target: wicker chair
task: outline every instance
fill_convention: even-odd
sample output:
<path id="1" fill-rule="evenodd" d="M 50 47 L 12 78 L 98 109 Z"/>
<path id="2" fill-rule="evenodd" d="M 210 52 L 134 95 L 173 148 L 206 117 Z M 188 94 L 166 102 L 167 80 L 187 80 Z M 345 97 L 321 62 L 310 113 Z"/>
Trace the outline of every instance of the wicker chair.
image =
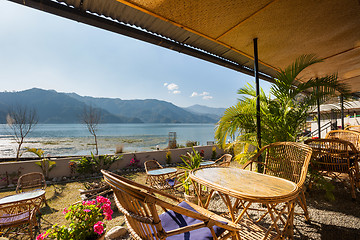
<path id="1" fill-rule="evenodd" d="M 353 131 L 360 132 L 360 125 L 356 125 L 354 126 L 349 126 L 344 129 L 344 130 Z"/>
<path id="2" fill-rule="evenodd" d="M 358 180 L 359 174 L 358 161 L 359 153 L 352 143 L 344 140 L 336 139 L 310 139 L 304 142 L 308 145 L 313 149 L 313 152 L 311 162 L 312 169 L 317 171 L 322 174 L 329 176 L 334 179 L 337 179 L 343 182 L 347 180 L 338 176 L 341 174 L 347 174 L 350 182 L 352 199 L 356 199 L 355 189 L 355 185 L 360 185 Z"/>
<path id="3" fill-rule="evenodd" d="M 229 237 L 239 237 L 238 232 L 242 228 L 237 224 L 235 224 L 230 221 L 196 205 L 186 201 L 182 201 L 174 196 L 153 188 L 137 183 L 125 178 L 102 169 L 105 181 L 113 188 L 117 208 L 125 215 L 125 220 L 130 233 L 134 239 L 189 239 L 194 239 L 198 240 L 205 239 L 225 239 Z M 160 214 L 157 212 L 162 209 L 165 213 Z M 161 196 L 161 198 L 156 197 L 155 194 Z M 174 206 L 174 202 L 180 204 Z"/>
<path id="4" fill-rule="evenodd" d="M 333 130 L 329 132 L 328 132 L 325 138 L 328 139 L 339 139 L 348 141 L 352 143 L 359 152 L 360 150 L 360 132 L 351 131 L 347 130 Z"/>
<path id="5" fill-rule="evenodd" d="M 32 202 L 16 202 L 15 203 L 0 205 L 0 224 L 1 236 L 5 236 L 9 233 L 12 228 L 16 228 L 16 234 L 19 233 L 18 227 L 23 227 L 27 225 L 28 229 L 27 230 L 29 235 L 31 239 L 34 239 L 33 227 L 37 226 L 37 222 L 36 215 L 37 209 Z M 3 230 L 7 229 L 7 231 Z"/>
<path id="6" fill-rule="evenodd" d="M 256 170 L 255 164 L 263 166 L 263 174 L 265 174 L 283 178 L 296 183 L 300 190 L 301 189 L 297 202 L 300 205 L 304 212 L 305 220 L 308 221 L 310 220 L 307 208 L 305 196 L 304 191 L 304 183 L 305 181 L 309 163 L 311 158 L 312 150 L 309 146 L 301 143 L 291 142 L 276 142 L 268 145 L 264 147 L 253 157 L 243 166 L 243 169 L 248 169 L 251 171 Z M 258 160 L 262 153 L 266 153 L 265 158 L 262 162 Z"/>
<path id="7" fill-rule="evenodd" d="M 16 189 L 16 193 L 18 193 L 35 190 L 40 189 L 41 189 L 45 190 L 47 186 L 44 175 L 42 173 L 38 172 L 31 172 L 33 173 L 29 173 L 21 175 L 18 180 Z M 44 196 L 41 203 L 43 203 L 47 206 L 47 202 L 45 196 L 45 194 Z"/>
<path id="8" fill-rule="evenodd" d="M 17 183 L 16 193 L 22 193 L 20 192 L 30 191 L 36 189 L 42 189 L 44 190 L 47 186 L 45 179 L 43 174 L 39 172 L 33 172 L 31 173 L 25 174 L 20 176 Z"/>
<path id="9" fill-rule="evenodd" d="M 149 160 L 144 163 L 145 170 L 147 175 L 146 180 L 146 184 L 150 184 L 150 186 L 161 190 L 168 189 L 174 189 L 181 186 L 182 184 L 177 180 L 179 176 L 182 173 L 178 172 L 172 173 L 159 175 L 155 175 L 149 174 L 149 171 L 164 168 L 155 160 Z"/>
<path id="10" fill-rule="evenodd" d="M 229 166 L 232 159 L 232 155 L 228 154 L 224 154 L 224 155 L 220 157 L 220 158 L 215 161 L 215 165 L 216 164 L 219 166 L 224 166 L 228 167 Z"/>

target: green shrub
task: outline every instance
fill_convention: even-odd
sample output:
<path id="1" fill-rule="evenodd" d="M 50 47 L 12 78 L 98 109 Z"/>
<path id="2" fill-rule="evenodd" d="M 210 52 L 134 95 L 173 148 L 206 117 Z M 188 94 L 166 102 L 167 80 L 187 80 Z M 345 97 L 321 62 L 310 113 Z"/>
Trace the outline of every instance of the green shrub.
<path id="1" fill-rule="evenodd" d="M 90 174 L 98 172 L 102 169 L 108 169 L 115 161 L 120 160 L 123 156 L 124 155 L 116 156 L 101 155 L 97 157 L 95 157 L 92 152 L 90 157 L 84 156 L 79 159 L 71 160 L 70 166 L 72 166 L 71 162 L 72 163 L 75 163 L 75 169 L 78 173 L 83 174 Z"/>

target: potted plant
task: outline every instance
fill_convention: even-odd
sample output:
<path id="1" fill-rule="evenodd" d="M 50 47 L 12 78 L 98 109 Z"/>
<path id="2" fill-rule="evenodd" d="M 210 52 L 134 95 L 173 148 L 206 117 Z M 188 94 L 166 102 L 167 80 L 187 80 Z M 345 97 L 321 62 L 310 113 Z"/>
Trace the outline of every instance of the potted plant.
<path id="1" fill-rule="evenodd" d="M 68 208 L 64 208 L 63 214 L 65 215 L 65 219 L 70 221 L 69 227 L 63 225 L 59 227 L 56 224 L 49 229 L 45 232 L 36 237 L 37 240 L 49 239 L 66 240 L 71 240 L 75 239 L 80 240 L 95 240 L 104 239 L 105 235 L 106 227 L 104 220 L 111 220 L 113 212 L 111 208 L 111 204 L 110 200 L 101 196 L 97 196 L 96 200 L 88 201 L 84 201 L 80 203 L 72 205 Z"/>
<path id="2" fill-rule="evenodd" d="M 184 187 L 184 196 L 185 200 L 192 202 L 197 203 L 198 198 L 196 194 L 196 192 L 189 177 L 189 172 L 200 167 L 201 161 L 202 163 L 203 158 L 200 153 L 193 148 L 192 147 L 193 152 L 192 153 L 186 152 L 188 153 L 184 156 L 180 157 L 184 164 L 185 165 L 179 167 L 185 170 L 183 177 L 179 180 L 182 182 L 182 186 Z M 205 194 L 201 196 L 202 203 L 205 198 L 206 201 L 207 196 Z M 200 192 L 204 193 L 203 191 Z"/>

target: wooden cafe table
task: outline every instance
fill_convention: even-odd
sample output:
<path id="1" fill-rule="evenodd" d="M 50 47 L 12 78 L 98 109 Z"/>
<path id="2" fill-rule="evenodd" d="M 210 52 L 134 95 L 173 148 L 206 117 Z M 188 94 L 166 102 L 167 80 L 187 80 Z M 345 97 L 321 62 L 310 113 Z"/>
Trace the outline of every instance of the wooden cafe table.
<path id="1" fill-rule="evenodd" d="M 211 189 L 210 194 L 205 204 L 199 201 L 201 205 L 206 208 L 208 207 L 213 191 L 217 191 L 227 207 L 232 221 L 240 224 L 245 215 L 254 222 L 260 221 L 268 215 L 272 223 L 260 239 L 268 239 L 273 237 L 278 238 L 282 238 L 286 237 L 293 238 L 293 222 L 295 201 L 299 193 L 299 189 L 295 183 L 281 178 L 232 167 L 216 167 L 205 167 L 194 170 L 190 173 L 191 180 L 201 185 Z M 264 214 L 258 220 L 253 220 L 248 212 L 254 203 L 260 203 L 266 207 Z M 200 196 L 201 187 L 195 187 L 199 197 Z M 279 224 L 281 222 L 283 227 L 281 230 Z M 231 197 L 235 199 L 231 201 Z"/>

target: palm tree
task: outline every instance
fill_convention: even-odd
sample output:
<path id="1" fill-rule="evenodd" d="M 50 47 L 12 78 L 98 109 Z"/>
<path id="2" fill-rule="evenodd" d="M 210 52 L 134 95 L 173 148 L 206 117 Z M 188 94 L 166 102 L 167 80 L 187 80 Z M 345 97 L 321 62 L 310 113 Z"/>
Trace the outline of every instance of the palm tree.
<path id="1" fill-rule="evenodd" d="M 280 70 L 276 77 L 275 81 L 271 88 L 269 97 L 261 90 L 260 97 L 261 131 L 262 142 L 266 145 L 273 142 L 286 141 L 296 141 L 299 135 L 304 128 L 309 109 L 316 105 L 318 99 L 321 105 L 338 91 L 343 94 L 348 94 L 348 90 L 346 86 L 338 82 L 336 74 L 326 76 L 319 78 L 312 78 L 305 81 L 299 77 L 301 72 L 306 68 L 322 61 L 313 55 L 302 55 L 291 65 L 284 70 Z M 253 85 L 248 85 L 238 90 L 238 92 L 241 96 L 237 104 L 227 109 L 217 125 L 215 134 L 218 144 L 222 147 L 226 147 L 226 139 L 235 135 L 235 140 L 231 145 L 232 147 L 246 144 L 256 146 L 256 93 Z"/>

